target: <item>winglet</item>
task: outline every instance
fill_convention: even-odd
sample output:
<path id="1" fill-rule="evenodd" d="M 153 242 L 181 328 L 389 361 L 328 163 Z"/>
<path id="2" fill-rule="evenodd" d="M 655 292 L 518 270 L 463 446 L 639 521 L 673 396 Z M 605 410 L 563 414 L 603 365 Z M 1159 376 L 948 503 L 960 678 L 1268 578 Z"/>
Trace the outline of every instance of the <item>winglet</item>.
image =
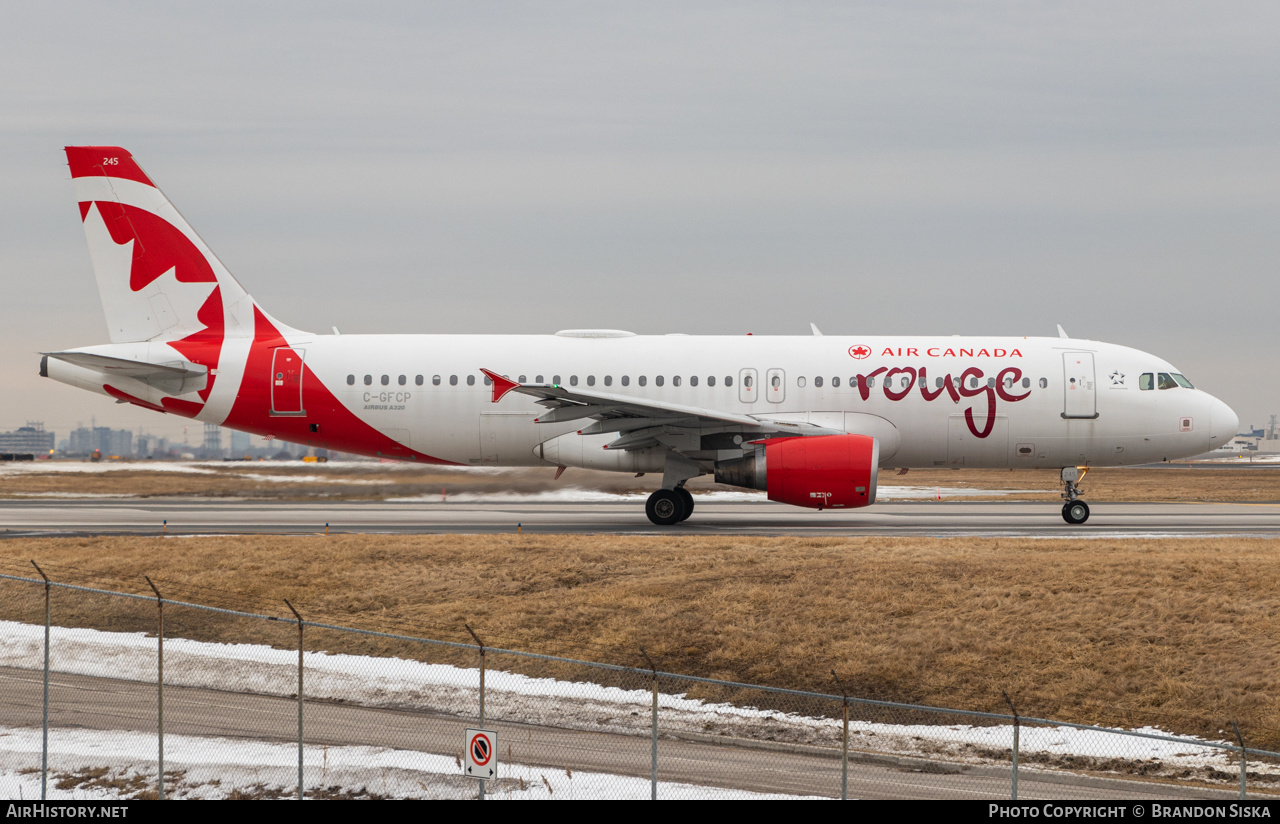
<path id="1" fill-rule="evenodd" d="M 483 368 L 479 370 L 493 382 L 492 397 L 492 402 L 496 403 L 500 401 L 502 397 L 510 391 L 519 387 L 519 383 L 510 380 L 489 370 Z"/>

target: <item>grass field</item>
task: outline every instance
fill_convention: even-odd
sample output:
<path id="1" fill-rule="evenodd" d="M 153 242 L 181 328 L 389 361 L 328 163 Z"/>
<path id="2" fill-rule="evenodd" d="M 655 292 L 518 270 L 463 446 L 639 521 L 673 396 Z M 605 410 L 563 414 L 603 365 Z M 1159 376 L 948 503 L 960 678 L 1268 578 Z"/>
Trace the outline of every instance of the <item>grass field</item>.
<path id="1" fill-rule="evenodd" d="M 208 497 L 293 500 L 378 500 L 446 494 L 507 492 L 540 493 L 573 487 L 619 493 L 652 491 L 661 483 L 659 474 L 637 478 L 627 474 L 570 469 L 557 482 L 553 469 L 459 470 L 399 464 L 357 463 L 306 465 L 299 463 L 217 463 L 169 465 L 165 470 L 140 462 L 120 464 L 11 465 L 0 468 L 0 499 L 50 495 L 125 495 L 147 497 Z M 1269 469 L 1172 468 L 1152 469 L 1103 468 L 1091 470 L 1083 486 L 1089 501 L 1280 501 L 1280 467 Z M 894 486 L 937 488 L 945 500 L 949 489 L 963 488 L 998 491 L 1002 500 L 1057 500 L 1061 490 L 1056 470 L 932 470 L 912 470 L 904 476 L 889 471 L 879 477 L 882 494 L 891 495 Z M 690 490 L 726 489 L 704 478 L 690 482 Z"/>
<path id="2" fill-rule="evenodd" d="M 1253 746 L 1280 748 L 1280 542 L 1253 539 L 1111 540 L 619 537 L 531 535 L 17 539 L 0 542 L 0 570 L 29 575 L 35 558 L 56 580 L 148 592 L 141 576 L 149 574 L 169 597 L 286 615 L 285 597 L 313 620 L 454 640 L 470 640 L 461 624 L 469 622 L 489 644 L 629 665 L 643 665 L 642 644 L 667 671 L 831 692 L 833 667 L 859 696 L 973 709 L 1001 709 L 1004 689 L 1026 715 L 1130 726 L 1150 725 L 1219 737 L 1235 719 Z M 151 630 L 153 610 L 60 593 L 56 622 L 112 629 Z M 273 623 L 226 624 L 196 616 L 172 631 L 203 640 L 290 643 Z M 0 617 L 38 620 L 38 588 L 3 584 Z M 423 654 L 383 642 L 331 634 L 316 643 L 333 651 L 380 654 Z M 520 666 L 528 674 L 566 675 L 553 666 L 531 661 Z M 441 653 L 439 659 L 474 665 L 474 656 Z"/>

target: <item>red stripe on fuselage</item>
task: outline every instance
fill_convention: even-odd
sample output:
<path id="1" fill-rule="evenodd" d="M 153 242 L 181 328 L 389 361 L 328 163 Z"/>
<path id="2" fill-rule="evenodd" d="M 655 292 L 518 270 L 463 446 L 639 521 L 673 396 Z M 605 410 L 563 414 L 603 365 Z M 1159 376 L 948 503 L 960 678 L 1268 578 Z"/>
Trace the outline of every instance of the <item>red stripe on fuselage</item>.
<path id="1" fill-rule="evenodd" d="M 302 385 L 302 416 L 271 416 L 272 350 L 290 345 L 268 319 L 254 307 L 255 338 L 248 355 L 238 394 L 224 425 L 231 428 L 313 446 L 375 457 L 383 457 L 445 465 L 458 465 L 416 451 L 394 440 L 376 429 L 347 409 L 304 362 Z M 311 431 L 313 425 L 318 427 L 318 432 Z"/>

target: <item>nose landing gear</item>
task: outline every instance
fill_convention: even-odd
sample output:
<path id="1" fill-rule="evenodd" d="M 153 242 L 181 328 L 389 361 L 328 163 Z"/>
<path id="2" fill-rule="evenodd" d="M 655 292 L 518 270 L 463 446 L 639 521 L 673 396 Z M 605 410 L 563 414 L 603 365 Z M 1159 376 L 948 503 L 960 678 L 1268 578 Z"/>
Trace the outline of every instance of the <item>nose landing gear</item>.
<path id="1" fill-rule="evenodd" d="M 1065 522 L 1075 525 L 1082 524 L 1088 520 L 1090 512 L 1088 504 L 1079 498 L 1083 493 L 1079 486 L 1088 471 L 1088 467 L 1066 467 L 1061 470 L 1061 479 L 1065 489 L 1062 496 L 1065 500 L 1062 510 L 1062 516 Z"/>

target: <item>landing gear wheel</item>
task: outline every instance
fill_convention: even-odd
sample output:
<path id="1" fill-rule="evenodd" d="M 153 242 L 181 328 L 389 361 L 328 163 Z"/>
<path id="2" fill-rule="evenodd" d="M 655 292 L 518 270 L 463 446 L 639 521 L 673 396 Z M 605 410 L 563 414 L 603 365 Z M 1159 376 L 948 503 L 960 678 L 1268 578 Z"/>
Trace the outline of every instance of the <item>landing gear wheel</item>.
<path id="1" fill-rule="evenodd" d="M 686 515 L 686 509 L 683 497 L 674 490 L 660 489 L 650 495 L 646 503 L 646 514 L 650 521 L 656 525 L 665 526 L 673 525 L 683 520 Z"/>
<path id="2" fill-rule="evenodd" d="M 1083 500 L 1076 500 L 1064 504 L 1062 511 L 1062 515 L 1065 521 L 1070 524 L 1077 525 L 1085 523 L 1088 520 L 1090 512 L 1089 507 Z"/>
<path id="3" fill-rule="evenodd" d="M 691 494 L 682 486 L 673 490 L 680 495 L 684 505 L 684 513 L 680 520 L 681 521 L 687 520 L 690 516 L 694 508 L 694 502 Z"/>

